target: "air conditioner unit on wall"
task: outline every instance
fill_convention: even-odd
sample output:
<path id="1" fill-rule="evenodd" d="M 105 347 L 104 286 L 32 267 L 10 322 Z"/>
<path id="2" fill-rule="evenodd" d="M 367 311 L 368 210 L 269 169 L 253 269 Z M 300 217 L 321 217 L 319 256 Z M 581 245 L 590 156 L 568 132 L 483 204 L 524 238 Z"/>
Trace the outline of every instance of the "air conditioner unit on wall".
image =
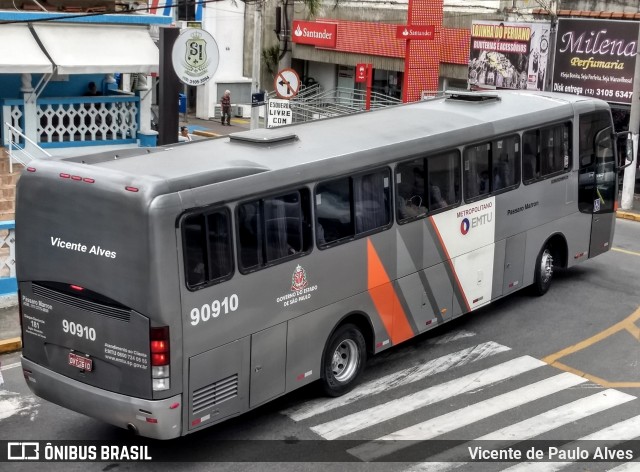
<path id="1" fill-rule="evenodd" d="M 235 108 L 236 111 L 235 114 L 236 117 L 249 118 L 251 117 L 251 105 L 248 105 L 245 104 L 241 105 L 237 105 Z"/>

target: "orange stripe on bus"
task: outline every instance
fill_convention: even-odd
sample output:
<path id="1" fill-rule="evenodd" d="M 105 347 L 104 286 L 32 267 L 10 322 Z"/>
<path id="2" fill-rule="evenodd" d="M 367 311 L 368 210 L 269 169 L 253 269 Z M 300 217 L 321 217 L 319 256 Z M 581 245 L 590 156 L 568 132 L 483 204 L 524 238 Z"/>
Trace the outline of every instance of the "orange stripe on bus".
<path id="1" fill-rule="evenodd" d="M 414 333 L 408 321 L 405 313 L 394 289 L 390 279 L 371 241 L 367 239 L 368 273 L 368 290 L 378 313 L 394 345 L 413 337 Z"/>

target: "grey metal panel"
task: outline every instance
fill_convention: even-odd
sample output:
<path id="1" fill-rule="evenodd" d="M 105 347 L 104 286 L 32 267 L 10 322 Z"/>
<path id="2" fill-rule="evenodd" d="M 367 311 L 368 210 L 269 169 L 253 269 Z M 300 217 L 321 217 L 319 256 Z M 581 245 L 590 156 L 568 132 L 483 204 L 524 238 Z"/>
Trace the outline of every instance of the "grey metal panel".
<path id="1" fill-rule="evenodd" d="M 251 335 L 251 364 L 250 407 L 253 407 L 279 395 L 285 392 L 285 374 L 286 352 L 287 324 L 283 323 Z"/>
<path id="2" fill-rule="evenodd" d="M 506 247 L 504 265 L 504 273 L 503 294 L 506 295 L 523 287 L 523 280 L 524 262 L 526 243 L 526 234 L 522 233 L 506 239 Z"/>
<path id="3" fill-rule="evenodd" d="M 591 230 L 591 240 L 589 250 L 589 258 L 594 257 L 607 251 L 611 248 L 615 226 L 614 221 L 616 213 L 610 212 L 611 213 L 593 214 Z"/>
<path id="4" fill-rule="evenodd" d="M 407 315 L 413 319 L 418 330 L 421 332 L 427 329 L 426 322 L 436 319 L 430 301 L 426 289 L 423 284 L 418 273 L 415 273 L 401 278 L 397 280 L 397 286 L 403 297 L 406 303 L 406 307 L 408 311 Z M 434 326 L 438 323 L 433 323 Z"/>
<path id="5" fill-rule="evenodd" d="M 440 248 L 436 243 L 433 233 L 429 229 L 429 222 L 427 218 L 396 226 L 397 238 L 397 276 L 402 277 L 424 268 L 433 266 L 443 261 L 444 258 Z"/>
<path id="6" fill-rule="evenodd" d="M 185 430 L 208 425 L 219 421 L 228 416 L 239 413 L 248 409 L 248 384 L 249 336 L 189 358 L 188 414 L 184 416 L 186 420 Z M 210 406 L 194 413 L 193 397 L 195 392 L 211 386 L 212 391 L 216 383 L 223 382 L 237 374 L 237 395 L 229 391 L 230 396 L 219 403 L 215 402 Z M 209 415 L 209 419 L 205 421 L 200 420 Z M 192 424 L 199 419 L 201 423 Z"/>
<path id="7" fill-rule="evenodd" d="M 503 293 L 503 284 L 505 273 L 505 253 L 506 241 L 503 239 L 495 242 L 493 273 L 492 290 L 491 298 L 494 299 L 501 296 Z"/>
<path id="8" fill-rule="evenodd" d="M 429 268 L 422 272 L 426 278 L 436 305 L 433 312 L 433 317 L 438 318 L 438 322 L 450 320 L 453 316 L 453 282 L 448 275 L 445 262 Z"/>

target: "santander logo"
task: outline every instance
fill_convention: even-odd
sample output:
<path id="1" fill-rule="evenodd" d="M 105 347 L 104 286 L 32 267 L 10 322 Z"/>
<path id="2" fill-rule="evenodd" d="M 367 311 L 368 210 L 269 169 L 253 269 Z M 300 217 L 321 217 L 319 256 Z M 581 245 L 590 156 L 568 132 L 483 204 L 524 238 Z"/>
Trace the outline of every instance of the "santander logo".
<path id="1" fill-rule="evenodd" d="M 294 20 L 292 39 L 294 43 L 314 45 L 314 46 L 334 48 L 336 44 L 336 39 L 337 25 L 330 23 L 310 22 Z"/>
<path id="2" fill-rule="evenodd" d="M 322 31 L 317 31 L 306 29 L 308 28 L 301 29 L 299 25 L 298 26 L 293 34 L 298 37 L 315 38 L 325 39 L 330 40 L 332 37 L 333 33 L 328 32 L 326 28 Z"/>

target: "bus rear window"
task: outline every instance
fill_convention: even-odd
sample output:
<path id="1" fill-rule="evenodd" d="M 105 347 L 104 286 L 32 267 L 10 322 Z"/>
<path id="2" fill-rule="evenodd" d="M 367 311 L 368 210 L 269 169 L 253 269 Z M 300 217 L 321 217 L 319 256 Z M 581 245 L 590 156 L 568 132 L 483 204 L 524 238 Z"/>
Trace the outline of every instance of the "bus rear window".
<path id="1" fill-rule="evenodd" d="M 228 278 L 233 273 L 233 265 L 231 237 L 229 216 L 227 210 L 220 210 L 205 214 L 195 214 L 187 216 L 183 221 L 182 225 L 185 253 L 185 267 L 187 286 L 192 289 L 199 288 Z"/>

